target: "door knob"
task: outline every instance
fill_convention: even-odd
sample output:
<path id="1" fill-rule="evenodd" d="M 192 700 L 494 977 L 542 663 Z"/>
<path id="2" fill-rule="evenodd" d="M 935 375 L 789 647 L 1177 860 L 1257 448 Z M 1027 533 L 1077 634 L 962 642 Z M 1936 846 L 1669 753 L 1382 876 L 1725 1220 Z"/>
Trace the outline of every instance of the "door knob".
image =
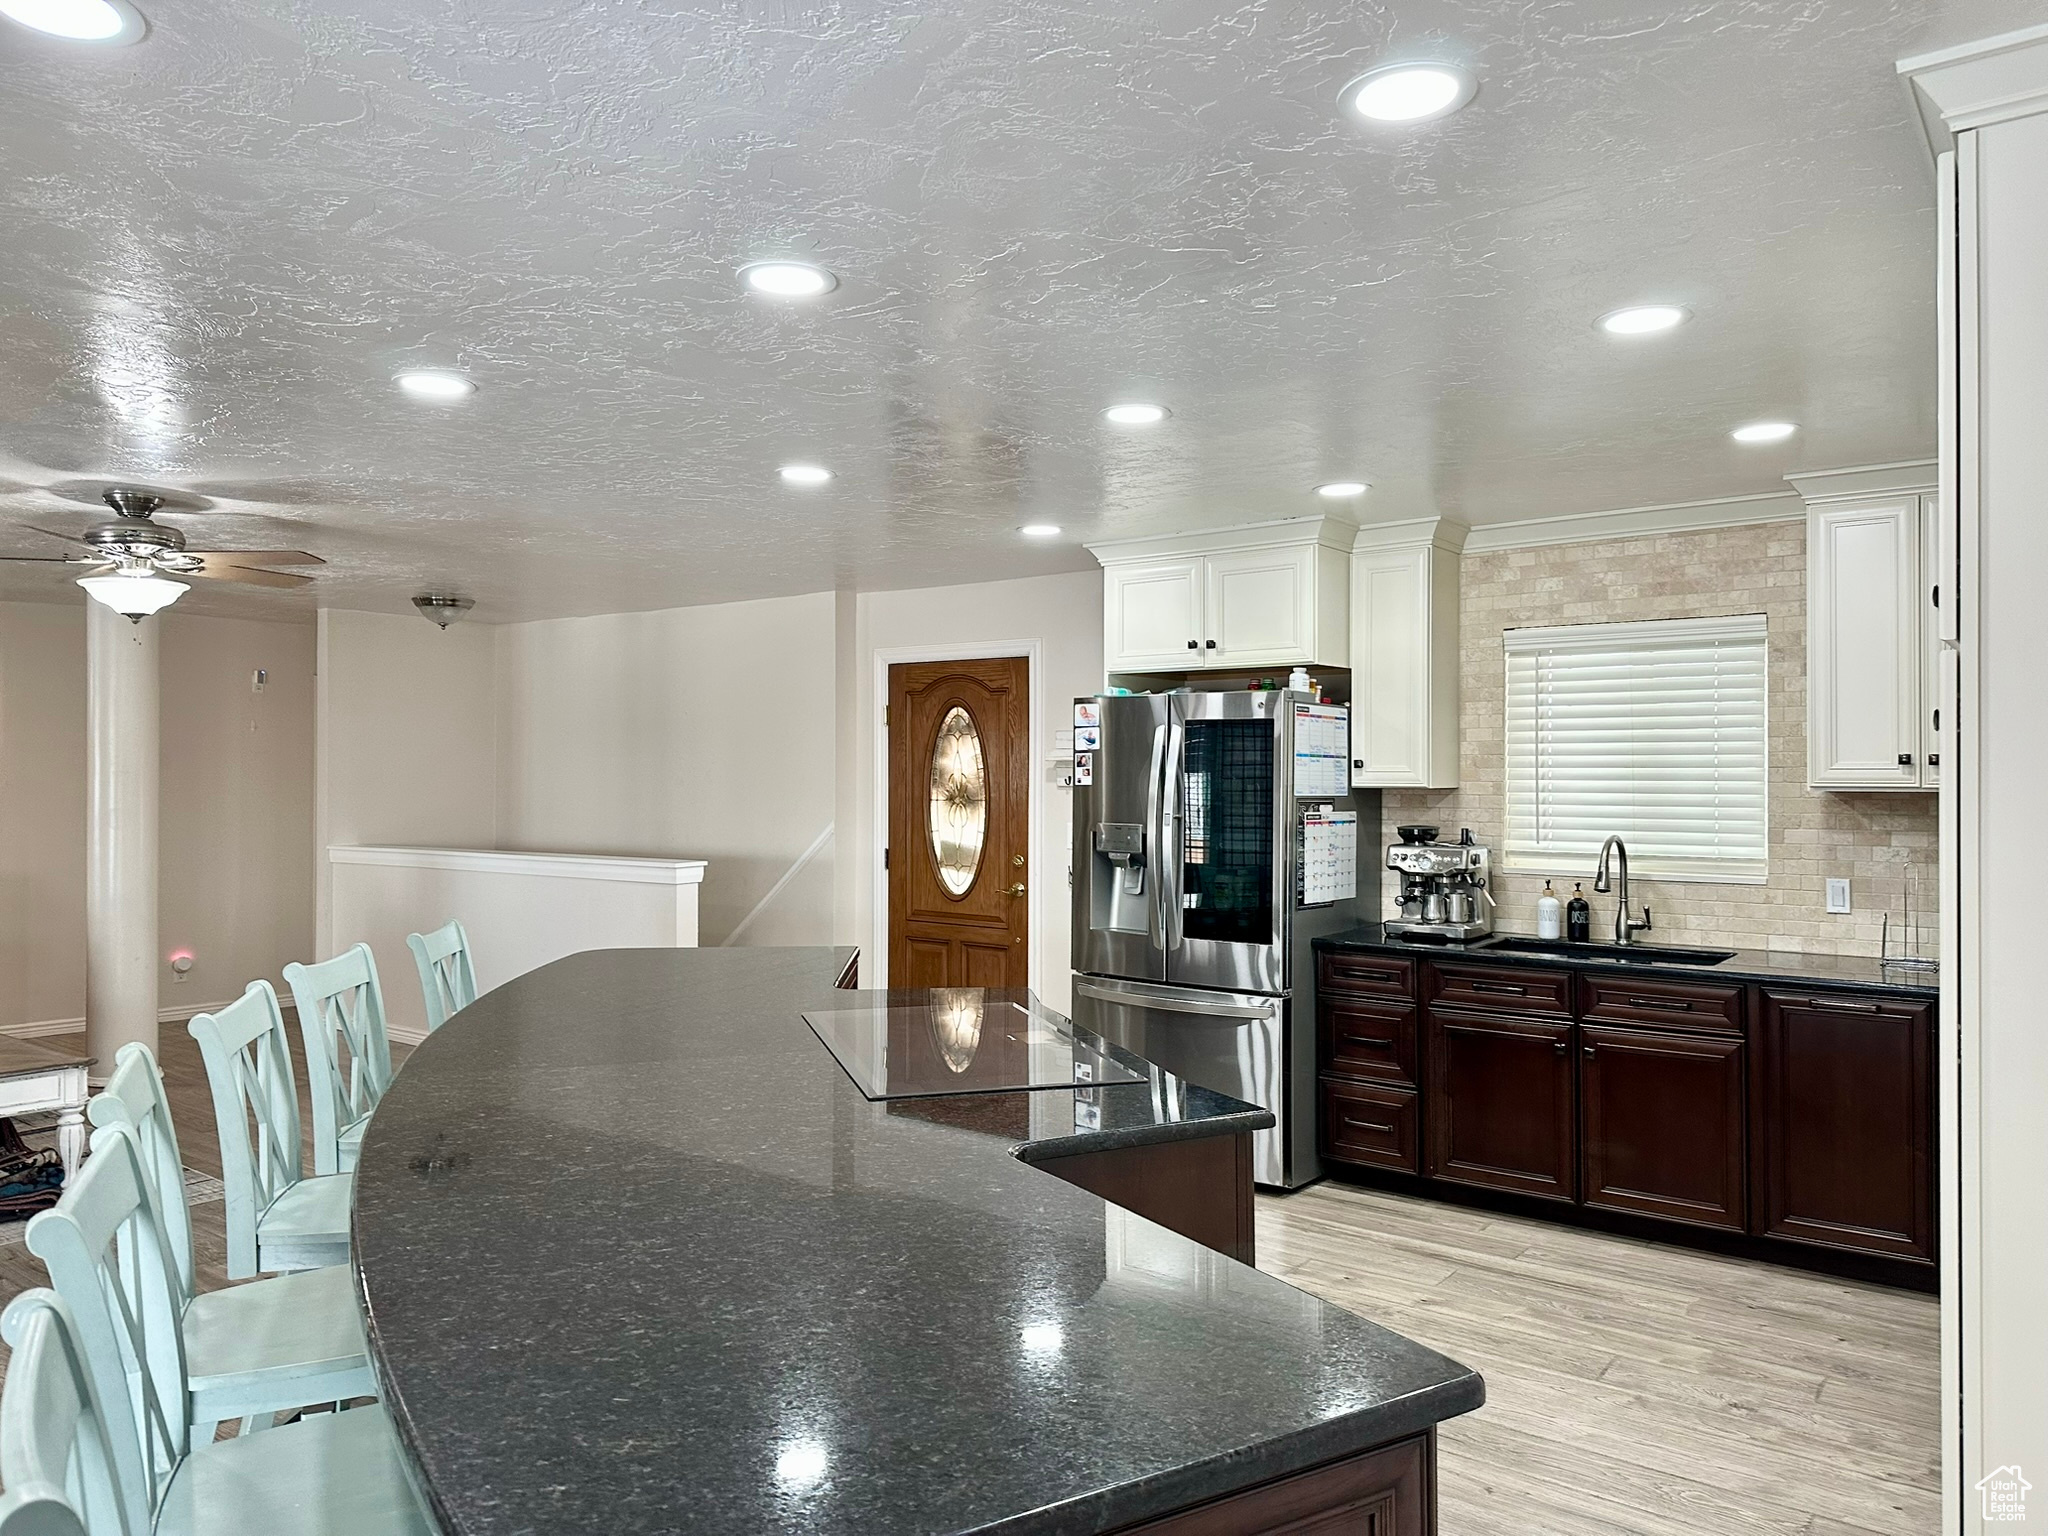
<path id="1" fill-rule="evenodd" d="M 1027 886 L 1022 882 L 1018 882 L 1009 888 L 1008 894 L 1013 897 L 1020 897 L 1026 894 Z"/>
<path id="2" fill-rule="evenodd" d="M 1020 867 L 1024 866 L 1026 862 L 1025 856 L 1021 854 L 1015 854 L 1013 857 L 1013 865 Z"/>

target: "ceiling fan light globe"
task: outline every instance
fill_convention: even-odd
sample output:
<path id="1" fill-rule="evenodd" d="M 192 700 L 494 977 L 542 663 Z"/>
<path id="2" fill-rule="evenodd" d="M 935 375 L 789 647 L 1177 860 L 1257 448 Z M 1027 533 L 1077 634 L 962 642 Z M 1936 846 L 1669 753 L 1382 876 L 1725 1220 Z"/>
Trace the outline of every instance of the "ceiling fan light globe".
<path id="1" fill-rule="evenodd" d="M 190 587 L 185 583 L 175 581 L 149 570 L 116 572 L 79 578 L 77 583 L 94 600 L 134 621 L 157 612 L 178 600 Z"/>

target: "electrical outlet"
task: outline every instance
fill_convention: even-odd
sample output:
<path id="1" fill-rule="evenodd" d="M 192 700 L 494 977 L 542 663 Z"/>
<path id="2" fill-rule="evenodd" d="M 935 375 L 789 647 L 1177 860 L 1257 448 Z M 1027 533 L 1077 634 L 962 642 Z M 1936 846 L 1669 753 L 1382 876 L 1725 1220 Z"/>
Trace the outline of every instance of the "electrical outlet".
<path id="1" fill-rule="evenodd" d="M 1851 912 L 1850 880 L 1846 878 L 1827 878 L 1826 883 L 1826 912 L 1830 914 L 1847 914 Z"/>

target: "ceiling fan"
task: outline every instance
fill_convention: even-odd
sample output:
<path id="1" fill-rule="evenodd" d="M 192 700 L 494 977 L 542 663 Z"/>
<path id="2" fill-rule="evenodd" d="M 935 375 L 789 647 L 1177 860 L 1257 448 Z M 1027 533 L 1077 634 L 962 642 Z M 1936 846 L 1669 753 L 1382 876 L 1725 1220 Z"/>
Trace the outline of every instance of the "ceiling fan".
<path id="1" fill-rule="evenodd" d="M 298 550 L 191 550 L 182 531 L 153 521 L 153 514 L 165 504 L 162 496 L 119 487 L 104 490 L 103 499 L 116 514 L 115 521 L 96 524 L 77 536 L 35 527 L 30 530 L 84 547 L 92 553 L 55 556 L 0 556 L 0 562 L 86 564 L 99 568 L 78 580 L 89 596 L 135 621 L 176 601 L 189 587 L 178 576 L 282 588 L 302 586 L 310 576 L 264 568 L 275 565 L 324 565 L 321 557 Z"/>

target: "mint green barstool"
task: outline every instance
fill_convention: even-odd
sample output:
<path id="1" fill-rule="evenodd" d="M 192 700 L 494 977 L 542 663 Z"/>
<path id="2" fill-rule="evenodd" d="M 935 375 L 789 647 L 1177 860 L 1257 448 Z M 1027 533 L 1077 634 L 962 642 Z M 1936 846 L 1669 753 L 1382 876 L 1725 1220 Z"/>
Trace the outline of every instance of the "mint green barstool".
<path id="1" fill-rule="evenodd" d="M 55 1208 L 32 1219 L 26 1240 L 48 1270 L 54 1289 L 25 1291 L 0 1317 L 0 1333 L 14 1349 L 0 1408 L 0 1536 L 430 1536 L 434 1527 L 412 1492 L 390 1419 L 380 1405 L 317 1415 L 263 1433 L 216 1443 L 193 1440 L 182 1409 L 189 1396 L 174 1261 L 160 1239 L 133 1139 L 120 1128 L 109 1133 Z"/>
<path id="2" fill-rule="evenodd" d="M 190 1394 L 188 1417 L 196 1440 L 211 1439 L 217 1423 L 377 1394 L 349 1268 L 341 1263 L 199 1293 L 189 1211 L 176 1132 L 154 1058 L 145 1046 L 132 1042 L 121 1047 L 105 1089 L 88 1102 L 95 1154 L 110 1137 L 125 1136 L 132 1142 L 141 1167 L 151 1212 L 176 1274 Z"/>
<path id="3" fill-rule="evenodd" d="M 242 997 L 215 1013 L 196 1015 L 186 1027 L 201 1049 L 212 1095 L 226 1192 L 227 1272 L 232 1279 L 346 1263 L 349 1255 L 348 1231 L 353 1175 L 304 1176 L 298 1101 L 285 1027 L 274 989 L 265 980 L 251 982 Z"/>
<path id="4" fill-rule="evenodd" d="M 425 1014 L 429 1033 L 439 1029 L 452 1014 L 474 1002 L 478 994 L 470 947 L 461 921 L 453 920 L 430 934 L 410 933 L 406 939 L 418 970 L 425 1006 Z"/>
<path id="5" fill-rule="evenodd" d="M 289 963 L 282 971 L 294 998 L 306 1059 L 312 1108 L 315 1173 L 325 1175 L 353 1170 L 368 1121 L 391 1079 L 392 1070 L 384 1006 L 374 958 L 367 944 L 358 943 L 337 957 L 314 964 Z"/>

